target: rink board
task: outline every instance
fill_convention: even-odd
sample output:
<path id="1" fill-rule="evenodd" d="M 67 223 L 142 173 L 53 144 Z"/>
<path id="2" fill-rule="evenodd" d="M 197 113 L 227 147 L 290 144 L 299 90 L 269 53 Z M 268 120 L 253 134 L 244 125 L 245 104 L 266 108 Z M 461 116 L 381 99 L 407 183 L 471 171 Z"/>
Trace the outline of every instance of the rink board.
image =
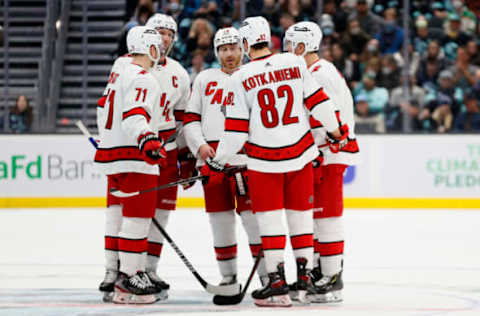
<path id="1" fill-rule="evenodd" d="M 480 208 L 480 141 L 478 135 L 360 135 L 359 140 L 362 162 L 357 166 L 348 168 L 344 178 L 345 206 L 352 208 Z M 84 137 L 75 135 L 9 135 L 0 137 L 0 208 L 35 207 L 100 207 L 105 205 L 106 179 L 93 165 L 94 149 Z M 178 207 L 200 207 L 204 206 L 202 186 L 197 183 L 194 187 L 187 191 L 180 190 Z"/>

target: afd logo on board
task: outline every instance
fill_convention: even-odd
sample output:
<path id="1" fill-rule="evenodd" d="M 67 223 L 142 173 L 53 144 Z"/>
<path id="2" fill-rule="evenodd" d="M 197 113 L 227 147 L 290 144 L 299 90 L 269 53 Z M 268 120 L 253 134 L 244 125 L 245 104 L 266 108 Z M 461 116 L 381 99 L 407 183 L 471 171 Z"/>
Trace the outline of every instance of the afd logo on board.
<path id="1" fill-rule="evenodd" d="M 344 173 L 344 178 L 343 180 L 344 184 L 349 184 L 353 182 L 355 178 L 356 174 L 356 167 L 354 166 L 349 166 L 346 170 L 345 175 Z"/>

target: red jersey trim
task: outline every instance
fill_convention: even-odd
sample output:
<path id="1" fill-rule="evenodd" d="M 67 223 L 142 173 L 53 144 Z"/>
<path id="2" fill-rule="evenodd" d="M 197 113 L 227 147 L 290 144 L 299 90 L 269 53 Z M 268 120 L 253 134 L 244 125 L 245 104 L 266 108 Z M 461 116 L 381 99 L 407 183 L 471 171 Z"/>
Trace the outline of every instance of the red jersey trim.
<path id="1" fill-rule="evenodd" d="M 257 61 L 266 59 L 273 56 L 274 55 L 275 55 L 274 53 L 270 53 L 270 54 L 257 58 L 251 60 L 253 61 Z"/>
<path id="2" fill-rule="evenodd" d="M 137 115 L 141 115 L 145 117 L 148 123 L 149 122 L 150 122 L 151 117 L 150 116 L 144 108 L 140 107 L 135 107 L 128 111 L 122 113 L 122 120 L 124 120 L 131 116 Z"/>
<path id="3" fill-rule="evenodd" d="M 282 147 L 271 148 L 269 147 L 265 147 L 251 143 L 248 143 L 246 147 L 248 156 L 255 159 L 271 161 L 278 161 L 289 160 L 297 158 L 303 154 L 307 150 L 314 145 L 314 140 L 312 135 L 309 130 L 306 134 L 301 137 L 299 141 L 294 144 Z"/>
<path id="4" fill-rule="evenodd" d="M 94 161 L 98 163 L 109 163 L 119 161 L 131 160 L 138 161 L 143 161 L 143 159 L 138 148 L 135 146 L 123 146 L 125 147 L 102 148 L 98 148 L 95 155 Z"/>
<path id="5" fill-rule="evenodd" d="M 174 110 L 174 116 L 176 121 L 180 121 L 181 123 L 184 119 L 184 111 L 182 110 Z"/>
<path id="6" fill-rule="evenodd" d="M 225 123 L 225 131 L 234 132 L 248 133 L 249 129 L 249 120 L 244 119 L 226 118 Z"/>
<path id="7" fill-rule="evenodd" d="M 319 128 L 323 127 L 322 123 L 317 120 L 311 116 L 310 116 L 309 120 L 310 126 L 312 129 Z"/>
<path id="8" fill-rule="evenodd" d="M 107 96 L 105 95 L 100 98 L 99 99 L 97 102 L 97 106 L 103 108 L 105 105 L 107 98 Z"/>
<path id="9" fill-rule="evenodd" d="M 190 123 L 198 121 L 198 122 L 201 121 L 201 115 L 196 113 L 190 112 L 185 112 L 183 122 L 184 126 Z"/>
<path id="10" fill-rule="evenodd" d="M 324 91 L 322 87 L 315 92 L 304 100 L 305 105 L 309 111 L 312 111 L 315 106 L 325 101 L 329 100 L 328 96 L 327 96 Z"/>
<path id="11" fill-rule="evenodd" d="M 164 141 L 165 142 L 166 142 L 168 138 L 176 132 L 176 128 L 172 128 L 172 129 L 160 131 L 158 133 L 158 137 Z M 173 142 L 176 140 L 174 139 L 169 142 Z"/>

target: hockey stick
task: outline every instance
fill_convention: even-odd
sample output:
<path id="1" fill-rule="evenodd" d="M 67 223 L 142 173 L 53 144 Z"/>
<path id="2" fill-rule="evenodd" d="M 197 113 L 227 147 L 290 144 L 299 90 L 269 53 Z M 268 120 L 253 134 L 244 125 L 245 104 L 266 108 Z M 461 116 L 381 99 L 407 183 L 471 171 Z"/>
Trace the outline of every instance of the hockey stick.
<path id="1" fill-rule="evenodd" d="M 209 176 L 199 175 L 190 178 L 183 179 L 173 182 L 156 187 L 138 191 L 132 192 L 124 192 L 118 189 L 112 188 L 111 187 L 110 192 L 113 196 L 122 198 L 135 196 L 141 194 L 164 189 L 198 180 L 204 180 Z M 247 167 L 243 165 L 241 166 L 234 166 L 225 168 L 224 172 L 230 173 L 230 172 L 243 170 Z"/>
<path id="2" fill-rule="evenodd" d="M 261 251 L 257 256 L 256 258 L 253 266 L 247 280 L 245 284 L 245 286 L 240 294 L 232 296 L 218 295 L 214 296 L 213 301 L 214 304 L 219 305 L 233 305 L 241 303 L 246 294 L 248 288 L 258 267 L 261 260 L 263 256 L 262 257 L 263 252 Z"/>
<path id="3" fill-rule="evenodd" d="M 152 220 L 154 225 L 158 228 L 161 233 L 177 254 L 190 271 L 204 288 L 205 288 L 207 292 L 218 295 L 227 296 L 231 296 L 240 295 L 241 288 L 241 284 L 223 285 L 219 286 L 213 285 L 205 281 L 199 274 L 195 269 L 190 262 L 176 244 L 170 237 L 162 226 L 158 222 L 154 217 Z"/>
<path id="4" fill-rule="evenodd" d="M 98 144 L 97 143 L 90 133 L 81 120 L 77 120 L 75 123 L 75 124 L 88 139 L 92 145 L 96 148 L 98 148 Z"/>

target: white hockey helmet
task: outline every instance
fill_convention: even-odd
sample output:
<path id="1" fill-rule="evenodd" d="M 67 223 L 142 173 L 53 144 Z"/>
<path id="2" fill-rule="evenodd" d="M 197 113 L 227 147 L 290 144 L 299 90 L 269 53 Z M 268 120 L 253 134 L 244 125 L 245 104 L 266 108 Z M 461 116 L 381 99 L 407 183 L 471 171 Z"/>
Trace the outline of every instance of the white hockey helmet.
<path id="1" fill-rule="evenodd" d="M 320 28 L 316 23 L 310 22 L 299 22 L 289 27 L 285 33 L 283 45 L 285 52 L 290 43 L 293 50 L 302 42 L 305 46 L 305 50 L 303 55 L 310 52 L 317 52 L 320 48 L 320 46 L 323 36 L 322 32 Z"/>
<path id="2" fill-rule="evenodd" d="M 168 49 L 167 54 L 169 53 L 173 45 L 177 40 L 178 39 L 177 34 L 178 29 L 176 21 L 171 16 L 160 13 L 157 13 L 150 17 L 147 22 L 146 25 L 147 26 L 158 30 L 160 28 L 164 28 L 172 31 L 174 35 L 172 43 Z"/>
<path id="3" fill-rule="evenodd" d="M 165 53 L 163 41 L 159 33 L 154 29 L 149 27 L 143 26 L 135 26 L 128 32 L 126 40 L 127 42 L 128 52 L 131 54 L 145 54 L 156 64 Z M 153 58 L 153 57 L 150 53 L 150 47 L 153 46 L 157 49 L 157 58 Z"/>
<path id="4" fill-rule="evenodd" d="M 215 55 L 219 60 L 218 52 L 218 48 L 223 45 L 230 44 L 238 44 L 241 50 L 242 48 L 239 32 L 233 27 L 226 27 L 228 28 L 223 28 L 218 30 L 215 35 L 214 40 L 214 51 Z"/>
<path id="5" fill-rule="evenodd" d="M 243 43 L 244 38 L 248 45 L 248 49 L 244 52 L 249 58 L 250 47 L 256 44 L 263 43 L 271 43 L 271 35 L 270 26 L 268 22 L 265 18 L 260 16 L 250 17 L 243 21 L 239 30 L 240 36 Z"/>

